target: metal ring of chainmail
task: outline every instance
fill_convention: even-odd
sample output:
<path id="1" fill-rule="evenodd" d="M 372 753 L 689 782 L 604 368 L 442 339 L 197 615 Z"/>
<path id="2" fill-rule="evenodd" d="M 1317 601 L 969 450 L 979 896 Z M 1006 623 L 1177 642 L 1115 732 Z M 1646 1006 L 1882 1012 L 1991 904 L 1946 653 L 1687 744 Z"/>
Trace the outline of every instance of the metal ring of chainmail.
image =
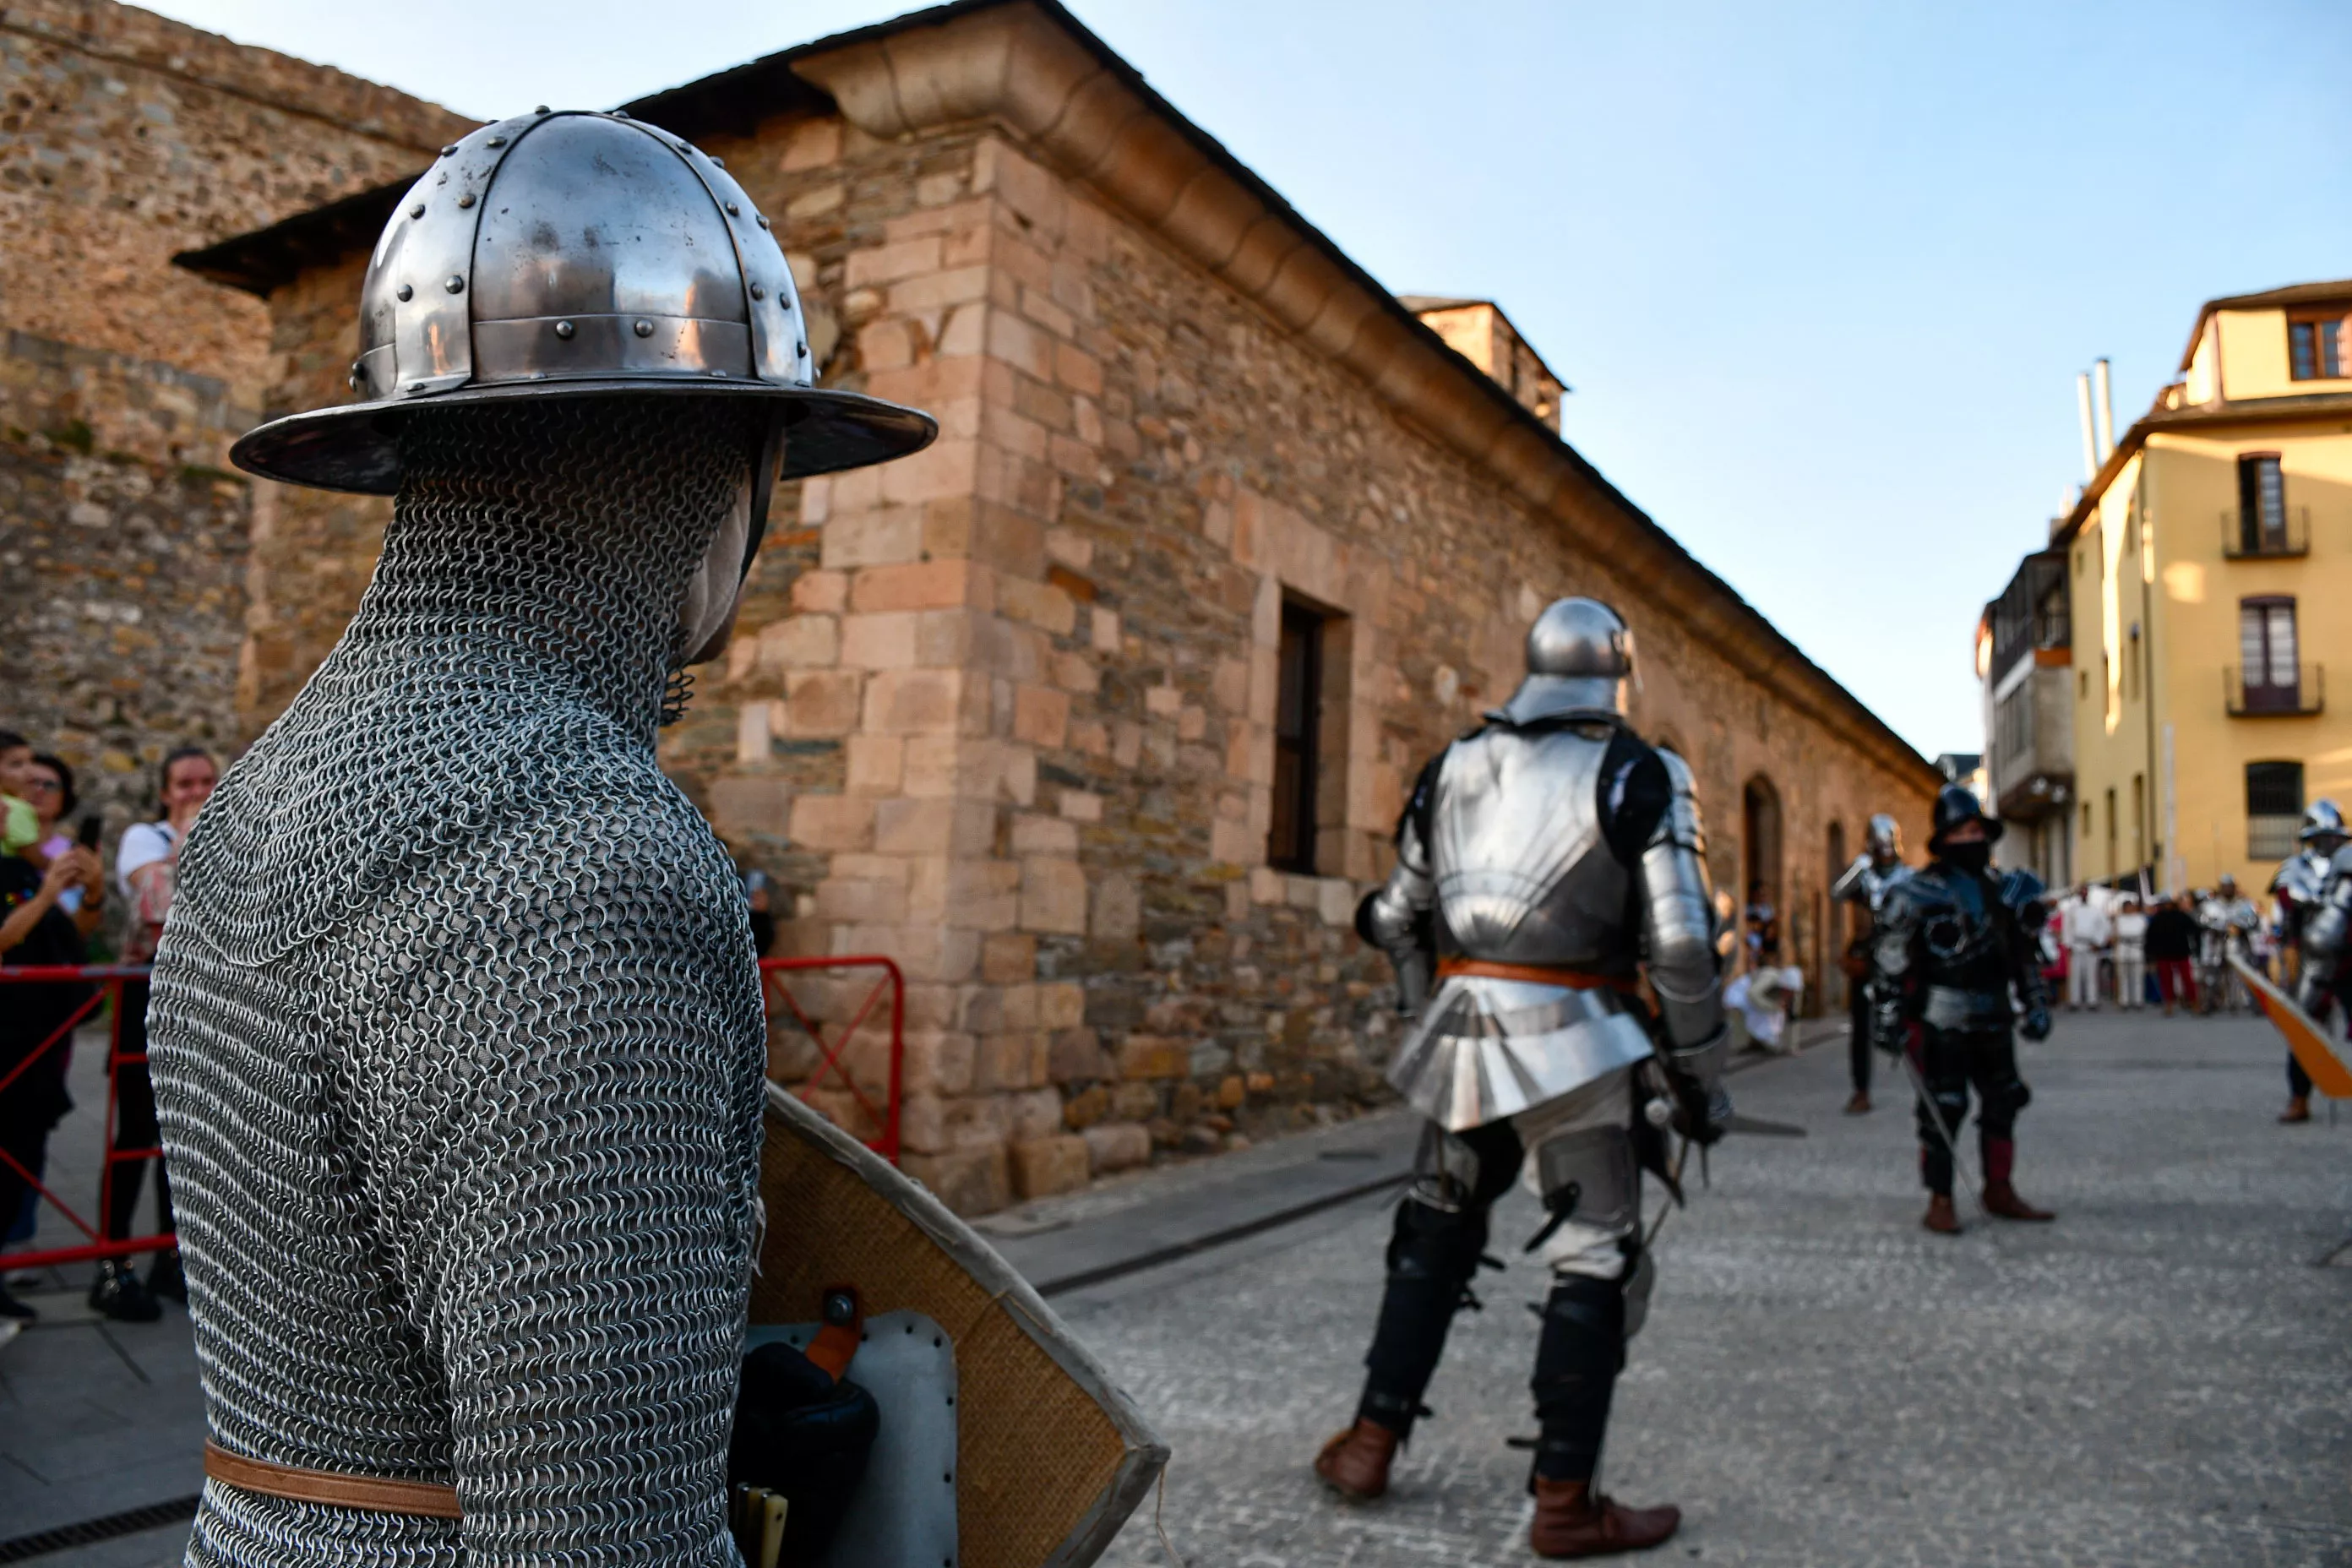
<path id="1" fill-rule="evenodd" d="M 179 893 L 153 977 L 152 1046 L 211 1430 L 231 1451 L 290 1466 L 457 1484 L 465 1518 L 443 1521 L 307 1504 L 207 1484 L 186 1559 L 196 1565 L 735 1563 L 721 1499 L 751 1252 L 765 1030 L 740 882 L 703 818 L 657 768 L 653 744 L 687 584 L 744 480 L 758 416 L 696 399 L 593 399 L 414 413 L 404 437 L 405 482 L 357 618 L 296 700 L 226 776 L 185 843 Z"/>

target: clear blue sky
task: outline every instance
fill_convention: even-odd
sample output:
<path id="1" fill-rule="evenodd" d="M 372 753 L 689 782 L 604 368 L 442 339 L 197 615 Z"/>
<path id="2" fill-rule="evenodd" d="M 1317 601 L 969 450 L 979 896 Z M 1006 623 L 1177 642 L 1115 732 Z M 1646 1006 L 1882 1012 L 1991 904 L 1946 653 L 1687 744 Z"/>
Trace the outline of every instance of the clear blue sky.
<path id="1" fill-rule="evenodd" d="M 1570 385 L 1564 434 L 1610 478 L 1925 753 L 1980 746 L 1970 642 L 1976 616 L 2082 479 L 2073 376 L 2102 353 L 2114 359 L 2119 428 L 2168 380 L 2203 298 L 2352 273 L 2352 6 L 2255 0 L 2226 4 L 1601 4 L 1543 0 L 1448 5 L 1076 0 L 1073 8 L 1167 95 L 1395 291 L 1494 297 Z M 360 73 L 487 119 L 537 102 L 604 106 L 910 7 L 880 0 L 698 0 L 677 7 L 594 0 L 316 5 L 315 0 L 161 0 L 166 15 Z"/>

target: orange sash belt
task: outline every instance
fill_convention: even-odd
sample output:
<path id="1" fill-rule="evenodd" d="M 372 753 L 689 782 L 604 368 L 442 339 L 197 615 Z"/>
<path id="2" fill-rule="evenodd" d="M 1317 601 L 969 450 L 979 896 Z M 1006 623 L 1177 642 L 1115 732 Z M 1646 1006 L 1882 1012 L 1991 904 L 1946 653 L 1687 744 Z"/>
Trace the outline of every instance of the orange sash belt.
<path id="1" fill-rule="evenodd" d="M 447 1484 L 366 1477 L 292 1467 L 230 1453 L 208 1439 L 205 1447 L 205 1472 L 209 1479 L 245 1491 L 301 1501 L 432 1519 L 458 1520 L 461 1515 L 456 1487 Z"/>
<path id="2" fill-rule="evenodd" d="M 1436 973 L 1441 979 L 1459 976 L 1486 978 L 1559 986 L 1579 990 L 1611 989 L 1628 994 L 1638 994 L 1641 983 L 1633 977 L 1604 975 L 1570 967 L 1513 963 L 1460 957 L 1440 959 Z"/>

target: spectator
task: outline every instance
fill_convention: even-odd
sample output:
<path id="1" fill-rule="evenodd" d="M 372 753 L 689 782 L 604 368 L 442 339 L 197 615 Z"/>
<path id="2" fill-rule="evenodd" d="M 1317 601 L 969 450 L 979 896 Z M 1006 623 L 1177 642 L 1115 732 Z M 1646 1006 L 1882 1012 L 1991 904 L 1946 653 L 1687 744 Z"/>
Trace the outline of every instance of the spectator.
<path id="1" fill-rule="evenodd" d="M 0 1079 L 14 1078 L 0 1093 L 0 1142 L 15 1163 L 0 1163 L 0 1214 L 13 1226 L 29 1188 L 19 1170 L 34 1172 L 44 1164 L 48 1133 L 70 1105 L 66 1089 L 67 1046 L 48 1042 L 90 997 L 87 985 L 13 985 L 0 1009 Z M 41 869 L 21 855 L 0 856 L 0 965 L 14 967 L 81 963 L 85 953 L 81 931 L 58 904 L 68 889 L 100 886 L 96 856 L 79 846 L 70 846 Z M 37 1313 L 0 1285 L 0 1318 L 29 1322 Z"/>
<path id="2" fill-rule="evenodd" d="M 1751 968 L 1778 967 L 1780 936 L 1772 888 L 1759 883 L 1751 887 L 1748 906 L 1746 912 L 1748 944 Z"/>
<path id="3" fill-rule="evenodd" d="M 54 864 L 76 847 L 61 827 L 78 803 L 71 769 L 60 759 L 49 754 L 37 754 L 26 782 L 26 796 L 37 815 L 40 837 L 33 859 L 39 869 Z M 85 875 L 58 896 L 57 907 L 69 918 L 85 945 L 103 917 L 103 879 L 94 853 L 83 858 Z M 37 1226 L 39 1194 L 27 1186 L 12 1223 L 0 1215 L 0 1247 L 30 1241 Z M 60 1074 L 69 1071 L 70 1040 L 58 1046 Z M 26 1163 L 37 1181 L 44 1174 L 44 1165 L 37 1160 Z"/>
<path id="4" fill-rule="evenodd" d="M 33 747 L 24 736 L 11 731 L 0 730 L 0 855 L 17 856 L 31 848 L 40 838 L 38 817 L 27 796 L 27 785 L 34 761 Z"/>
<path id="5" fill-rule="evenodd" d="M 2076 900 L 2067 910 L 2064 941 L 2068 950 L 2068 1010 L 2084 1007 L 2096 1012 L 2102 999 L 2099 984 L 2101 954 L 2112 940 L 2112 926 L 2108 915 L 2097 900 L 2093 889 L 2086 884 L 2078 889 Z"/>
<path id="6" fill-rule="evenodd" d="M 152 963 L 174 892 L 177 852 L 191 825 L 217 784 L 218 767 L 207 751 L 194 746 L 176 749 L 163 761 L 161 790 L 163 818 L 126 829 L 117 855 L 117 881 L 131 904 L 131 928 L 125 956 L 130 963 Z M 147 981 L 135 979 L 123 985 L 119 1052 L 127 1059 L 115 1064 L 115 1151 L 161 1148 L 146 1051 Z M 185 1302 L 185 1287 L 177 1251 L 160 1253 L 143 1283 L 127 1264 L 111 1258 L 100 1264 L 89 1303 L 107 1317 L 128 1321 L 150 1321 L 160 1316 L 158 1295 Z M 110 1240 L 129 1237 L 148 1157 L 117 1162 L 108 1193 L 105 1236 Z M 168 1179 L 159 1152 L 155 1156 L 158 1232 L 173 1229 Z"/>
<path id="7" fill-rule="evenodd" d="M 2145 954 L 2155 971 L 2164 1016 L 2171 1017 L 2177 1006 L 2196 1007 L 2197 998 L 2192 965 L 2201 933 L 2186 895 L 2161 901 L 2148 919 L 2145 938 Z"/>
<path id="8" fill-rule="evenodd" d="M 2146 957 L 2146 938 L 2149 921 L 2134 897 L 2126 894 L 2119 901 L 2114 922 L 2114 954 L 2116 968 L 2116 997 L 2120 1010 L 2137 1010 L 2145 1005 L 2147 973 Z"/>

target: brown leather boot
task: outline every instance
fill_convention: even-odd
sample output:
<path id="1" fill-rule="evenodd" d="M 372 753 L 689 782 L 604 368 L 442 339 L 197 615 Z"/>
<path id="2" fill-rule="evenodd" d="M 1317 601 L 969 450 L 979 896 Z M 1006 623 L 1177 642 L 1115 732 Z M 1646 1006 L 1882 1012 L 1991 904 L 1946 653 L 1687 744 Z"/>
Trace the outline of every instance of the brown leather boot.
<path id="1" fill-rule="evenodd" d="M 2287 1108 L 2277 1119 L 2281 1124 L 2295 1124 L 2307 1123 L 2311 1119 L 2308 1096 L 2294 1096 L 2290 1100 Z"/>
<path id="2" fill-rule="evenodd" d="M 1950 1194 L 1937 1194 L 1931 1195 L 1930 1203 L 1922 1223 L 1925 1227 L 1938 1234 L 1958 1235 L 1962 1230 Z"/>
<path id="3" fill-rule="evenodd" d="M 1987 1183 L 1983 1195 L 1983 1204 L 1987 1211 L 1996 1216 L 2016 1221 L 2044 1222 L 2056 1218 L 2054 1212 L 2039 1209 L 2022 1199 L 2009 1181 L 2000 1180 Z"/>
<path id="4" fill-rule="evenodd" d="M 1549 1480 L 1538 1476 L 1532 1483 L 1537 1504 L 1529 1532 L 1529 1546 L 1538 1556 L 1554 1560 L 1589 1557 L 1650 1549 L 1668 1540 L 1679 1529 L 1679 1510 L 1671 1506 L 1630 1510 L 1604 1495 L 1591 1491 L 1587 1481 Z"/>
<path id="5" fill-rule="evenodd" d="M 1343 1496 L 1360 1502 L 1379 1499 L 1387 1489 L 1390 1468 L 1400 1441 L 1398 1434 L 1368 1419 L 1359 1417 L 1354 1425 L 1327 1441 L 1313 1466 L 1320 1479 Z"/>
<path id="6" fill-rule="evenodd" d="M 1867 1114 L 1873 1108 L 1871 1098 L 1867 1090 L 1856 1089 L 1843 1108 L 1844 1114 L 1851 1115 Z"/>

